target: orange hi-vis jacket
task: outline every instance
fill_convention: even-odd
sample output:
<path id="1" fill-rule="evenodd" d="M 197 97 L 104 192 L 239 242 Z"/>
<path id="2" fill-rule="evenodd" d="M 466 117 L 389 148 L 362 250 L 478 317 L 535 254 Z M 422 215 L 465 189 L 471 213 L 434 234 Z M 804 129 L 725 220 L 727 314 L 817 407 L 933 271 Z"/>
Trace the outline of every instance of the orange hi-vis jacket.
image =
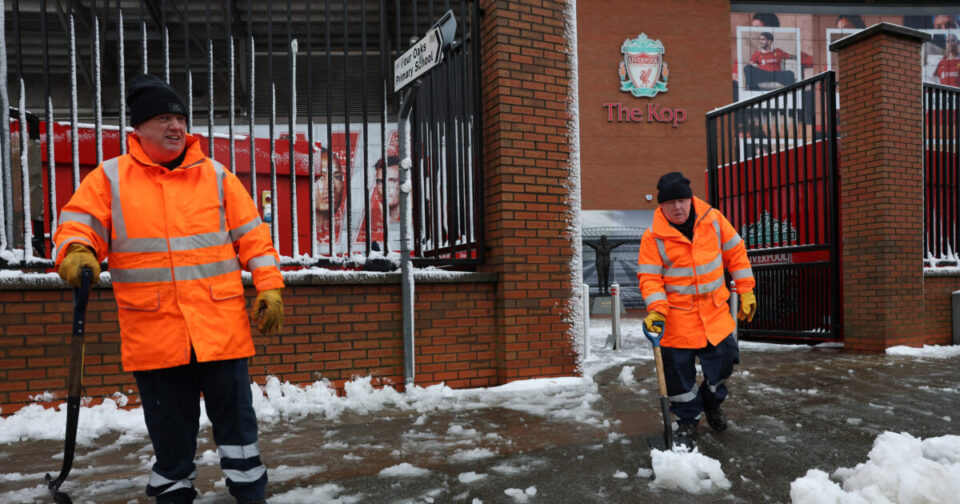
<path id="1" fill-rule="evenodd" d="M 675 348 L 703 348 L 709 342 L 716 345 L 726 338 L 736 327 L 727 303 L 730 294 L 725 284 L 724 269 L 729 272 L 739 292 L 744 293 L 754 290 L 755 281 L 742 238 L 722 214 L 701 199 L 693 197 L 692 208 L 696 215 L 692 242 L 670 223 L 659 207 L 655 212 L 652 225 L 643 235 L 639 251 L 638 266 L 639 287 L 648 309 L 666 314 L 666 323 L 661 345 Z"/>
<path id="2" fill-rule="evenodd" d="M 144 152 L 136 135 L 128 136 L 128 154 L 106 161 L 86 176 L 60 214 L 60 222 L 54 236 L 57 268 L 62 262 L 71 243 L 81 243 L 91 248 L 100 262 L 107 258 L 119 314 L 122 361 L 125 371 L 161 369 L 190 363 L 192 347 L 199 362 L 250 357 L 255 354 L 241 279 L 241 269 L 250 270 L 258 292 L 284 287 L 277 250 L 273 247 L 267 225 L 262 222 L 252 199 L 238 178 L 216 162 L 204 156 L 196 136 L 186 135 L 186 156 L 179 168 L 170 170 L 153 162 Z"/>

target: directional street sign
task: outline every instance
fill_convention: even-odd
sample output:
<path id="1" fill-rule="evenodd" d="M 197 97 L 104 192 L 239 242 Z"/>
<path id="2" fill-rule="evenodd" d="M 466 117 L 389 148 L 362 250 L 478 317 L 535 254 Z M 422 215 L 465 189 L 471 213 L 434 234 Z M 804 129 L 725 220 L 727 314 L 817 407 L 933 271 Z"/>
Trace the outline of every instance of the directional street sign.
<path id="1" fill-rule="evenodd" d="M 394 90 L 398 91 L 441 62 L 443 42 L 441 28 L 437 27 L 430 30 L 425 37 L 421 39 L 399 57 L 394 63 Z"/>

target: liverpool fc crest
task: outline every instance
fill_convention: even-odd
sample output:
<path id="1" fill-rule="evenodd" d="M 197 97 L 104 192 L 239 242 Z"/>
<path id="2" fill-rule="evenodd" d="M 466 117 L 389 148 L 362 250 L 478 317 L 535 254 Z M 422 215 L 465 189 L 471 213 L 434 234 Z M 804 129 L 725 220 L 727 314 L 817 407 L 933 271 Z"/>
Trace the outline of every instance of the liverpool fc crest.
<path id="1" fill-rule="evenodd" d="M 621 48 L 623 58 L 619 67 L 619 73 L 621 84 L 620 91 L 629 92 L 636 97 L 653 97 L 658 93 L 667 91 L 666 83 L 669 72 L 667 64 L 663 61 L 664 47 L 660 40 L 651 40 L 642 32 L 637 38 L 625 40 Z"/>

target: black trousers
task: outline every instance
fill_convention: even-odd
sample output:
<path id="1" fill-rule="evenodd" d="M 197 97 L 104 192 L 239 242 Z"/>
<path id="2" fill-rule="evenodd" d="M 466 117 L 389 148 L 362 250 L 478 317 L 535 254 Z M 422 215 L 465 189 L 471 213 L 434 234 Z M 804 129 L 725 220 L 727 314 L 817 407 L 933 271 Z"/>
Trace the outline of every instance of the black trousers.
<path id="1" fill-rule="evenodd" d="M 671 411 L 679 421 L 692 421 L 699 420 L 701 412 L 705 409 L 717 409 L 726 398 L 728 391 L 725 382 L 731 376 L 734 364 L 739 363 L 739 349 L 736 339 L 731 335 L 715 346 L 708 342 L 706 347 L 695 349 L 661 347 L 665 376 Z M 697 383 L 696 359 L 699 359 L 704 377 L 701 384 Z"/>
<path id="2" fill-rule="evenodd" d="M 157 460 L 153 467 L 146 490 L 147 496 L 156 497 L 158 503 L 191 502 L 196 495 L 192 482 L 196 475 L 195 459 L 200 413 L 200 398 L 203 394 L 207 414 L 212 423 L 213 437 L 221 456 L 221 467 L 225 473 L 230 493 L 240 502 L 264 498 L 267 479 L 266 469 L 261 460 L 257 445 L 258 432 L 246 359 L 239 359 L 198 363 L 193 356 L 189 364 L 172 368 L 134 372 L 143 406 L 145 420 Z"/>

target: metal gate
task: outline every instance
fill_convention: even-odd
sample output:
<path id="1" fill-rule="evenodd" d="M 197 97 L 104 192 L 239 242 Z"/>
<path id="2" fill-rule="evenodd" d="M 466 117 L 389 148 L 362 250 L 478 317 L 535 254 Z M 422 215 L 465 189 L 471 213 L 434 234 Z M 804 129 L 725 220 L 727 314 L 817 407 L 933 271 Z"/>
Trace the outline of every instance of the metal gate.
<path id="1" fill-rule="evenodd" d="M 801 341 L 806 342 L 837 341 L 842 338 L 839 230 L 838 172 L 835 74 L 826 72 L 794 84 L 707 113 L 708 201 L 726 216 L 744 239 L 757 283 L 758 313 L 751 323 L 740 322 L 740 335 L 745 338 Z"/>
<path id="2" fill-rule="evenodd" d="M 459 26 L 444 67 L 435 69 L 421 88 L 429 107 L 417 108 L 413 163 L 419 177 L 412 180 L 416 223 L 411 238 L 414 261 L 443 267 L 483 261 L 479 55 L 479 9 L 475 0 L 325 0 L 321 1 L 109 0 L 0 0 L 0 29 L 5 45 L 0 64 L 0 259 L 0 268 L 43 270 L 52 266 L 51 237 L 59 212 L 83 177 L 103 160 L 125 152 L 124 132 L 130 132 L 123 96 L 128 81 L 138 73 L 151 73 L 166 79 L 187 101 L 189 131 L 200 138 L 203 151 L 241 178 L 270 227 L 284 267 L 390 268 L 399 251 L 397 123 L 398 97 L 392 88 L 392 62 L 442 14 L 452 9 Z"/>

